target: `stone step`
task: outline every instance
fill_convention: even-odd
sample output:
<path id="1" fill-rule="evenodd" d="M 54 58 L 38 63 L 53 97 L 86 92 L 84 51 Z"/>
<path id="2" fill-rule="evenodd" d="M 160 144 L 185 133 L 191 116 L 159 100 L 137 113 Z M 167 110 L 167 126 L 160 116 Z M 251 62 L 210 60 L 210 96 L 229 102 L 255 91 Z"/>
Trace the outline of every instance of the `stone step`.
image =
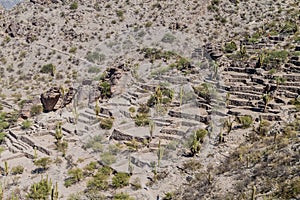
<path id="1" fill-rule="evenodd" d="M 170 126 L 171 124 L 171 123 L 158 120 L 154 120 L 155 125 L 159 127 Z"/>
<path id="2" fill-rule="evenodd" d="M 82 117 L 83 116 L 79 116 L 77 120 L 77 121 L 82 123 L 85 124 L 90 124 L 90 120 Z"/>
<path id="3" fill-rule="evenodd" d="M 179 130 L 175 128 L 164 128 L 160 130 L 160 133 L 171 135 L 176 135 L 181 137 L 187 134 L 185 133 L 187 132 L 180 130 Z"/>
<path id="4" fill-rule="evenodd" d="M 262 98 L 262 96 L 260 95 L 248 93 L 238 92 L 230 92 L 230 96 L 233 95 L 236 97 L 243 99 L 252 100 L 261 100 Z"/>
<path id="5" fill-rule="evenodd" d="M 265 85 L 267 83 L 265 78 L 256 76 L 257 77 L 252 77 L 251 79 L 251 83 L 252 82 L 256 83 L 260 85 Z"/>
<path id="6" fill-rule="evenodd" d="M 137 99 L 143 98 L 148 96 L 151 94 L 147 93 L 142 93 L 135 91 L 137 92 L 132 92 L 128 91 L 128 94 L 136 98 Z"/>
<path id="7" fill-rule="evenodd" d="M 288 86 L 295 86 L 300 87 L 300 82 L 285 82 L 279 85 Z M 300 73 L 300 72 L 299 71 L 299 73 Z"/>
<path id="8" fill-rule="evenodd" d="M 121 93 L 121 97 L 129 101 L 133 100 L 131 99 L 136 100 L 136 98 L 132 96 L 131 96 L 127 93 L 123 93 L 122 95 Z"/>
<path id="9" fill-rule="evenodd" d="M 248 79 L 238 78 L 228 78 L 230 79 L 226 79 L 225 82 L 228 83 L 241 83 L 246 84 Z"/>
<path id="10" fill-rule="evenodd" d="M 37 144 L 33 141 L 32 140 L 32 139 L 28 137 L 23 135 L 23 136 L 20 137 L 20 140 L 23 140 L 21 141 L 29 146 L 31 147 L 24 152 L 29 152 L 34 150 L 34 147 L 36 147 L 36 149 L 40 152 L 49 156 L 53 153 L 52 151 L 44 147 Z"/>
<path id="11" fill-rule="evenodd" d="M 87 120 L 94 121 L 96 118 L 95 113 L 91 114 L 87 112 L 83 112 L 85 113 L 80 113 L 79 116 L 80 117 L 86 118 Z"/>
<path id="12" fill-rule="evenodd" d="M 241 91 L 245 93 L 248 92 L 246 93 L 250 93 L 263 94 L 265 89 L 264 88 L 263 86 L 258 87 L 256 86 L 230 86 L 229 88 L 228 86 L 228 91 Z"/>
<path id="13" fill-rule="evenodd" d="M 164 139 L 165 140 L 170 140 L 168 141 L 172 140 L 170 141 L 177 140 L 177 141 L 181 140 L 182 137 L 177 135 L 174 135 L 162 133 L 161 134 L 157 134 L 156 133 L 155 138 L 159 138 L 160 140 Z"/>
<path id="14" fill-rule="evenodd" d="M 230 78 L 235 79 L 249 79 L 250 78 L 249 74 L 243 73 L 231 73 L 225 72 L 223 73 L 228 75 L 226 76 L 230 76 L 229 79 L 232 79 Z"/>
<path id="15" fill-rule="evenodd" d="M 232 105 L 240 107 L 241 106 L 246 106 L 255 107 L 255 106 L 252 101 L 247 100 L 243 99 L 242 99 L 231 97 L 230 101 L 229 99 L 229 104 Z"/>
<path id="16" fill-rule="evenodd" d="M 231 66 L 224 69 L 225 73 L 227 70 L 227 72 L 229 71 L 241 73 L 248 74 L 254 74 L 256 73 L 256 69 L 252 68 L 247 68 L 233 67 Z"/>
<path id="17" fill-rule="evenodd" d="M 149 145 L 150 151 L 153 152 L 157 152 L 159 150 L 158 146 L 158 142 L 151 142 Z M 168 144 L 170 141 L 171 140 L 164 141 L 166 140 L 160 140 L 161 142 L 160 146 L 165 148 Z"/>
<path id="18" fill-rule="evenodd" d="M 10 139 L 6 138 L 5 139 L 5 143 L 7 146 L 9 151 L 13 153 L 15 153 L 22 152 L 17 148 L 11 143 Z"/>
<path id="19" fill-rule="evenodd" d="M 212 106 L 208 104 L 205 102 L 197 101 L 197 106 L 200 108 L 204 108 L 202 109 L 208 110 L 212 109 Z"/>
<path id="20" fill-rule="evenodd" d="M 12 145 L 16 147 L 18 149 L 22 151 L 28 149 L 32 148 L 27 144 L 23 142 L 10 131 L 9 131 L 6 136 L 10 141 Z"/>
<path id="21" fill-rule="evenodd" d="M 184 119 L 188 119 L 197 121 L 207 124 L 208 122 L 208 117 L 206 116 L 202 116 L 195 114 L 184 113 L 180 111 L 169 110 L 168 115 L 172 117 Z"/>
<path id="22" fill-rule="evenodd" d="M 121 96 L 121 97 L 130 102 L 131 105 L 136 105 L 137 104 L 136 101 L 137 99 L 134 97 L 127 95 L 129 94 L 123 93 Z"/>
<path id="23" fill-rule="evenodd" d="M 229 115 L 227 115 L 227 110 L 222 111 L 220 110 L 210 110 L 208 111 L 207 111 L 210 116 L 212 115 L 215 116 L 225 117 Z"/>
<path id="24" fill-rule="evenodd" d="M 300 75 L 296 74 L 286 74 L 282 76 L 286 81 L 295 82 L 293 81 L 300 82 Z"/>
<path id="25" fill-rule="evenodd" d="M 290 91 L 291 92 L 300 94 L 300 87 L 294 86 L 287 86 L 279 85 L 278 87 L 279 91 Z"/>
<path id="26" fill-rule="evenodd" d="M 281 116 L 280 115 L 268 114 L 261 114 L 260 117 L 261 115 L 262 119 L 270 121 L 282 121 Z"/>
<path id="27" fill-rule="evenodd" d="M 181 120 L 176 123 L 177 124 L 178 124 L 182 126 L 184 126 L 191 127 L 200 125 L 201 124 L 197 121 L 193 120 Z"/>
<path id="28" fill-rule="evenodd" d="M 293 63 L 290 63 L 286 64 L 283 71 L 288 73 L 292 72 L 296 73 L 300 73 L 300 67 L 293 65 Z"/>
<path id="29" fill-rule="evenodd" d="M 290 60 L 289 62 L 294 65 L 298 67 L 300 66 L 300 61 L 296 60 Z"/>

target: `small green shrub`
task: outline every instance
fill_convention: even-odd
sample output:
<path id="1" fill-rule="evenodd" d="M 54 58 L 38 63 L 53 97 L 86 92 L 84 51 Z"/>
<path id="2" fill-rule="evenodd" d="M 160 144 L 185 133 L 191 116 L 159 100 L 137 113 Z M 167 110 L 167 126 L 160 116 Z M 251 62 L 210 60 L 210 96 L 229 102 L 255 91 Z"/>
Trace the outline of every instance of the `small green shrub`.
<path id="1" fill-rule="evenodd" d="M 193 88 L 196 94 L 201 97 L 208 101 L 209 103 L 210 101 L 212 96 L 213 90 L 212 86 L 210 86 L 212 85 L 208 83 L 204 83 L 198 86 L 196 86 Z"/>
<path id="2" fill-rule="evenodd" d="M 54 76 L 56 68 L 55 65 L 54 66 L 51 62 L 50 64 L 43 65 L 40 71 L 41 73 L 50 74 L 53 76 Z"/>
<path id="3" fill-rule="evenodd" d="M 82 169 L 78 168 L 76 168 L 68 170 L 68 174 L 69 176 L 65 181 L 64 185 L 67 187 L 68 187 L 80 181 L 83 177 L 83 173 Z"/>
<path id="4" fill-rule="evenodd" d="M 146 114 L 140 113 L 136 115 L 135 120 L 135 124 L 138 126 L 144 126 L 149 125 L 150 121 L 149 116 Z"/>
<path id="5" fill-rule="evenodd" d="M 100 120 L 100 127 L 103 129 L 110 130 L 112 128 L 114 120 L 113 118 L 104 118 Z"/>
<path id="6" fill-rule="evenodd" d="M 76 2 L 74 2 L 70 4 L 70 9 L 72 10 L 76 10 L 78 7 L 78 3 Z"/>
<path id="7" fill-rule="evenodd" d="M 71 47 L 69 51 L 69 53 L 74 53 L 72 54 L 76 53 L 77 49 L 77 47 Z"/>
<path id="8" fill-rule="evenodd" d="M 235 42 L 233 41 L 232 41 L 228 43 L 225 43 L 224 50 L 226 53 L 232 53 L 237 50 L 237 46 Z"/>
<path id="9" fill-rule="evenodd" d="M 24 171 L 24 167 L 20 165 L 14 167 L 12 167 L 11 172 L 12 175 L 22 174 Z"/>
<path id="10" fill-rule="evenodd" d="M 99 54 L 98 52 L 94 52 L 88 51 L 85 58 L 90 62 L 95 63 L 104 61 L 106 57 L 104 54 Z"/>
<path id="11" fill-rule="evenodd" d="M 113 200 L 134 200 L 134 198 L 130 197 L 131 196 L 125 193 L 121 192 L 122 193 L 118 193 L 114 195 Z"/>
<path id="12" fill-rule="evenodd" d="M 278 71 L 274 68 L 270 69 L 272 70 L 269 70 L 268 74 L 272 75 L 276 73 Z"/>
<path id="13" fill-rule="evenodd" d="M 22 129 L 27 129 L 31 127 L 32 123 L 30 120 L 24 120 L 22 123 Z"/>
<path id="14" fill-rule="evenodd" d="M 4 132 L 0 132 L 0 143 L 1 145 L 4 141 L 6 136 L 6 133 Z"/>
<path id="15" fill-rule="evenodd" d="M 284 25 L 284 26 L 281 31 L 281 33 L 292 34 L 296 33 L 298 30 L 298 26 L 296 22 L 291 21 L 287 21 Z"/>
<path id="16" fill-rule="evenodd" d="M 97 135 L 88 140 L 86 144 L 82 146 L 87 149 L 89 148 L 92 148 L 94 152 L 102 152 L 103 150 L 103 144 L 102 146 L 103 137 L 99 135 Z"/>
<path id="17" fill-rule="evenodd" d="M 266 136 L 268 134 L 269 130 L 270 122 L 266 120 L 261 120 L 258 128 L 258 133 L 261 135 Z"/>
<path id="18" fill-rule="evenodd" d="M 48 169 L 50 164 L 51 164 L 52 161 L 50 157 L 45 157 L 41 158 L 37 160 L 35 160 L 34 164 L 38 167 L 42 167 L 43 171 L 44 170 Z"/>
<path id="19" fill-rule="evenodd" d="M 126 173 L 120 172 L 118 172 L 112 179 L 112 185 L 116 188 L 121 188 L 129 185 L 129 183 L 130 175 Z"/>
<path id="20" fill-rule="evenodd" d="M 135 107 L 130 107 L 129 110 L 130 113 L 135 113 L 136 110 Z"/>
<path id="21" fill-rule="evenodd" d="M 97 162 L 92 161 L 84 167 L 85 175 L 88 174 L 90 174 L 94 172 L 97 168 Z"/>
<path id="22" fill-rule="evenodd" d="M 149 22 L 146 22 L 145 27 L 148 28 L 152 26 L 152 22 L 151 21 L 147 21 Z"/>
<path id="23" fill-rule="evenodd" d="M 119 18 L 123 18 L 124 16 L 124 11 L 122 10 L 118 10 L 117 9 L 116 14 Z"/>
<path id="24" fill-rule="evenodd" d="M 42 178 L 40 182 L 36 183 L 35 182 L 32 186 L 31 184 L 30 191 L 28 193 L 27 198 L 30 199 L 36 200 L 49 199 L 49 198 L 51 191 L 52 185 L 51 181 L 49 181 L 47 177 L 47 179 Z"/>
<path id="25" fill-rule="evenodd" d="M 238 117 L 238 121 L 242 126 L 243 129 L 248 128 L 253 124 L 253 120 L 251 116 L 245 115 L 246 116 L 242 116 Z"/>
<path id="26" fill-rule="evenodd" d="M 101 96 L 102 98 L 106 98 L 106 99 L 111 97 L 112 96 L 111 87 L 110 83 L 109 83 L 106 81 L 102 82 L 101 82 L 99 86 L 100 86 Z"/>
<path id="27" fill-rule="evenodd" d="M 198 129 L 196 132 L 196 136 L 197 140 L 201 142 L 202 143 L 206 135 L 208 135 L 208 131 L 204 129 Z"/>
<path id="28" fill-rule="evenodd" d="M 108 152 L 103 152 L 101 155 L 101 160 L 104 164 L 109 166 L 110 165 L 116 162 L 116 158 L 112 153 Z"/>

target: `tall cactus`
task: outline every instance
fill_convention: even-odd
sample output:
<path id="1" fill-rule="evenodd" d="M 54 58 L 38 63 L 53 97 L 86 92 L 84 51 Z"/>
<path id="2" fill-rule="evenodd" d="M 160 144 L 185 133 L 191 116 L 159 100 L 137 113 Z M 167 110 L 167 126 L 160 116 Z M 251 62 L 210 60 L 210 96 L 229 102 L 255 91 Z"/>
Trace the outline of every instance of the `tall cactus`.
<path id="1" fill-rule="evenodd" d="M 258 67 L 262 67 L 264 63 L 265 59 L 265 57 L 264 53 L 262 53 L 259 55 L 258 66 Z"/>
<path id="2" fill-rule="evenodd" d="M 96 118 L 100 113 L 100 108 L 99 103 L 99 99 L 96 100 L 95 110 Z"/>
<path id="3" fill-rule="evenodd" d="M 150 137 L 150 141 L 151 141 L 153 137 L 153 133 L 154 131 L 155 125 L 153 121 L 150 121 L 149 126 Z"/>
<path id="4" fill-rule="evenodd" d="M 262 97 L 264 104 L 264 112 L 268 111 L 267 110 L 267 107 L 270 102 L 272 99 L 271 95 L 267 93 L 268 94 L 263 95 Z"/>
<path id="5" fill-rule="evenodd" d="M 5 175 L 8 176 L 9 170 L 8 163 L 6 160 L 4 163 L 4 167 Z"/>
<path id="6" fill-rule="evenodd" d="M 35 145 L 34 150 L 34 162 L 37 158 L 37 147 Z"/>
<path id="7" fill-rule="evenodd" d="M 129 156 L 128 166 L 128 170 L 131 176 L 133 173 L 134 168 L 131 162 L 131 156 Z"/>
<path id="8" fill-rule="evenodd" d="M 252 190 L 251 200 L 255 200 L 256 194 L 256 187 L 254 186 L 253 185 Z"/>
<path id="9" fill-rule="evenodd" d="M 62 127 L 61 122 L 58 122 L 57 126 L 56 127 L 55 137 L 57 141 L 58 144 L 61 140 L 63 136 L 62 131 Z"/>
<path id="10" fill-rule="evenodd" d="M 181 106 L 183 102 L 183 98 L 184 92 L 183 93 L 183 88 L 181 85 L 180 90 L 179 96 L 180 100 L 180 106 Z"/>
<path id="11" fill-rule="evenodd" d="M 158 86 L 155 91 L 155 98 L 156 104 L 160 104 L 162 101 L 162 92 L 160 88 L 160 86 Z"/>
<path id="12" fill-rule="evenodd" d="M 58 200 L 59 199 L 58 186 L 57 182 L 56 181 L 55 187 L 52 187 L 51 196 L 51 200 Z"/>
<path id="13" fill-rule="evenodd" d="M 161 142 L 159 139 L 158 150 L 157 154 L 158 158 L 158 167 L 160 167 L 160 163 L 163 156 L 163 151 L 164 151 L 162 147 L 161 146 Z"/>
<path id="14" fill-rule="evenodd" d="M 4 200 L 4 190 L 2 186 L 2 184 L 0 184 L 0 200 Z"/>

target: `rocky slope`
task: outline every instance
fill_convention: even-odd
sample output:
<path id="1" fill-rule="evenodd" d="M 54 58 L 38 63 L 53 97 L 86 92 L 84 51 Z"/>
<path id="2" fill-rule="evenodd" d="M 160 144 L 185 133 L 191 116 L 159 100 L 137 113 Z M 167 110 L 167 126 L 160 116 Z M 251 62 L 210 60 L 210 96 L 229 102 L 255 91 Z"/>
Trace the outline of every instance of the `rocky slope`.
<path id="1" fill-rule="evenodd" d="M 110 1 L 26 0 L 11 10 L 1 11 L 0 20 L 1 105 L 0 132 L 2 184 L 4 199 L 19 198 L 40 199 L 32 184 L 41 182 L 41 176 L 51 178 L 45 182 L 50 187 L 48 195 L 60 199 L 128 199 L 127 194 L 136 199 L 194 199 L 300 199 L 299 158 L 300 153 L 299 144 L 300 67 L 299 0 L 281 1 L 233 0 L 189 1 Z M 45 166 L 39 164 L 44 157 L 51 161 Z M 16 167 L 22 165 L 23 173 L 16 173 Z"/>

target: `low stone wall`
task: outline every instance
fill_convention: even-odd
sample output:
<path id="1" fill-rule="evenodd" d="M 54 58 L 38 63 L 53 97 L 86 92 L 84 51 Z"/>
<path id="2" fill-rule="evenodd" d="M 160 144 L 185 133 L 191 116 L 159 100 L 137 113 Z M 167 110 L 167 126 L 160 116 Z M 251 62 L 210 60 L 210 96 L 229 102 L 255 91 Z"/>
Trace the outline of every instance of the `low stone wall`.
<path id="1" fill-rule="evenodd" d="M 114 129 L 111 136 L 110 135 L 110 139 L 113 139 L 119 141 L 129 141 L 133 140 L 133 137 L 136 141 L 140 142 L 143 142 L 145 138 L 137 137 L 135 137 L 131 135 L 125 133 L 117 129 Z"/>

